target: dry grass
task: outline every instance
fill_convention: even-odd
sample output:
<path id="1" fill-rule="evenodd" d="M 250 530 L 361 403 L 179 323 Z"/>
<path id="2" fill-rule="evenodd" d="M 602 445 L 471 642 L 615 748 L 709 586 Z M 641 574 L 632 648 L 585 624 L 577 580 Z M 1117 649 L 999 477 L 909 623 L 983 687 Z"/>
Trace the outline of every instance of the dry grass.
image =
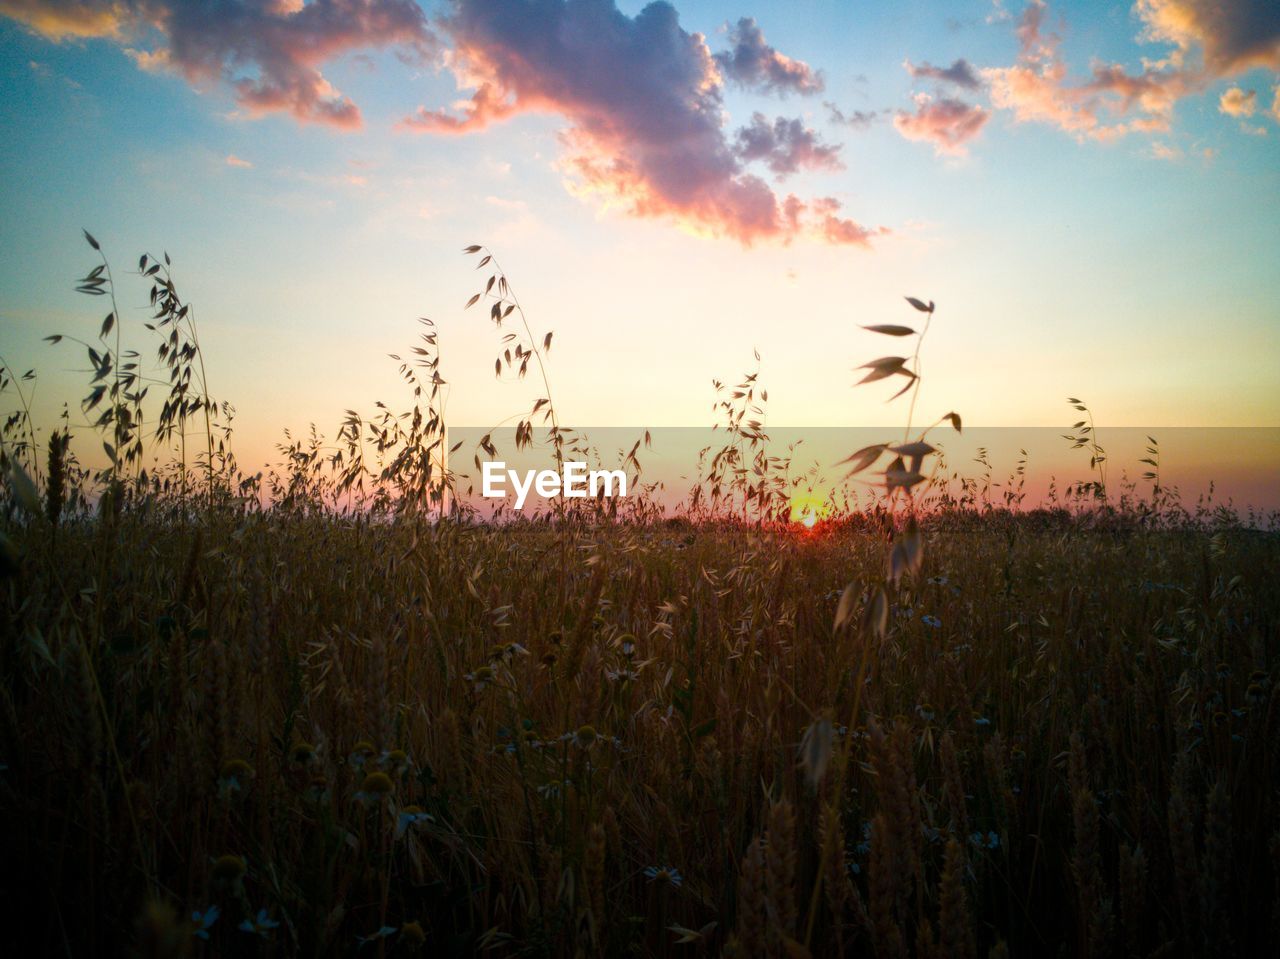
<path id="1" fill-rule="evenodd" d="M 145 377 L 113 322 L 103 323 L 83 412 L 93 412 L 110 464 L 95 473 L 80 466 L 65 426 L 40 444 L 22 377 L 0 376 L 20 402 L 2 432 L 9 480 L 0 497 L 0 896 L 11 915 L 0 936 L 68 955 L 388 954 L 550 956 L 1207 956 L 1263 954 L 1280 939 L 1280 708 L 1277 704 L 1280 538 L 1216 514 L 1189 515 L 1158 499 L 1131 507 L 1103 506 L 1104 479 L 1080 490 L 1082 511 L 1029 512 L 940 499 L 914 519 L 882 510 L 837 516 L 809 530 L 770 519 L 787 500 L 783 466 L 761 446 L 764 393 L 751 373 L 716 404 L 728 442 L 708 459 L 691 520 L 585 510 L 497 526 L 438 516 L 443 413 L 438 336 L 431 325 L 400 374 L 414 394 L 408 413 L 348 414 L 336 453 L 317 438 L 286 441 L 282 468 L 264 477 L 239 475 L 229 445 L 231 407 L 208 398 L 192 314 L 172 288 L 168 259 L 144 258 L 170 390 L 160 417 L 146 418 Z M 519 379 L 531 360 L 541 374 L 551 334 L 537 339 L 499 272 L 489 315 L 522 320 L 496 367 Z M 886 453 L 908 497 L 928 453 L 905 441 L 855 453 L 855 466 Z M 556 419 L 546 391 L 519 420 L 522 443 L 547 426 L 558 456 L 579 440 Z M 916 395 L 920 335 L 912 360 L 885 358 Z M 84 279 L 92 295 L 115 295 L 105 264 Z M 174 457 L 145 475 L 148 444 Z"/>
<path id="2" fill-rule="evenodd" d="M 1039 530 L 1029 518 L 930 529 L 926 569 L 903 585 L 883 642 L 832 629 L 840 587 L 882 567 L 883 539 L 838 523 L 812 534 L 728 524 L 492 528 L 447 522 L 377 522 L 282 512 L 210 515 L 194 526 L 127 511 L 116 523 L 9 526 L 23 559 L 2 593 L 5 894 L 31 934 L 81 955 L 131 942 L 146 900 L 157 897 L 183 917 L 218 906 L 204 949 L 238 953 L 258 937 L 235 927 L 266 909 L 261 949 L 285 954 L 345 951 L 387 926 L 376 948 L 406 951 L 418 922 L 432 954 L 467 954 L 487 944 L 502 954 L 669 954 L 734 945 L 742 955 L 811 953 L 969 955 L 1005 940 L 1015 956 L 1067 946 L 1069 954 L 1218 954 L 1228 932 L 1245 955 L 1271 935 L 1277 873 L 1262 840 L 1276 832 L 1276 538 L 1249 530 Z M 807 728 L 825 716 L 852 760 L 838 796 L 830 772 L 812 789 L 798 753 Z M 854 677 L 865 660 L 867 679 L 855 714 Z M 1144 895 L 1122 878 L 1146 875 Z"/>

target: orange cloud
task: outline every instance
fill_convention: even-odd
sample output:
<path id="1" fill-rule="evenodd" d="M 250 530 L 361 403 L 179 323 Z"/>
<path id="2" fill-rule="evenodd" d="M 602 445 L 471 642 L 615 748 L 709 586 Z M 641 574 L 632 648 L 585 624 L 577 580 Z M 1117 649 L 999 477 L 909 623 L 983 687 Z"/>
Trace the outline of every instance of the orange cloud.
<path id="1" fill-rule="evenodd" d="M 456 116 L 443 109 L 431 111 L 422 106 L 412 115 L 401 121 L 400 127 L 417 132 L 464 133 L 482 129 L 491 124 L 521 111 L 522 107 L 515 102 L 507 100 L 505 94 L 492 83 L 484 82 L 470 98 L 459 105 L 463 116 Z M 523 109 L 532 109 L 532 105 L 526 104 Z"/>
<path id="2" fill-rule="evenodd" d="M 104 2 L 92 0 L 0 0 L 0 15 L 21 22 L 33 31 L 55 42 L 70 38 L 118 37 L 133 17 L 132 3 Z"/>
<path id="3" fill-rule="evenodd" d="M 1235 117 L 1249 117 L 1255 113 L 1257 105 L 1257 92 L 1251 89 L 1246 91 L 1238 87 L 1232 87 L 1222 94 L 1219 101 L 1219 112 Z"/>
<path id="4" fill-rule="evenodd" d="M 1206 72 L 1212 77 L 1228 77 L 1256 67 L 1280 71 L 1280 4 L 1270 0 L 1135 0 L 1134 11 L 1145 25 L 1144 39 L 1172 44 L 1176 47 L 1175 60 L 1180 63 L 1189 55 L 1199 51 Z"/>
<path id="5" fill-rule="evenodd" d="M 146 40 L 158 35 L 162 44 L 152 49 L 126 49 L 142 69 L 172 69 L 193 83 L 215 81 L 230 84 L 239 102 L 253 113 L 287 112 L 299 120 L 351 129 L 361 124 L 359 107 L 328 83 L 320 68 L 339 56 L 365 49 L 395 48 L 405 57 L 423 60 L 435 47 L 435 38 L 427 26 L 424 13 L 414 0 L 327 0 L 306 4 L 296 0 L 228 0 L 217 3 L 194 3 L 177 0 L 117 0 L 105 3 L 92 0 L 0 0 L 0 13 L 53 41 L 74 37 L 101 37 L 123 42 L 131 38 Z"/>
<path id="6" fill-rule="evenodd" d="M 1044 31 L 1049 9 L 1045 0 L 1030 0 L 1014 27 L 1021 51 L 1014 65 L 981 71 L 990 86 L 992 105 L 1012 112 L 1016 122 L 1044 122 L 1082 139 L 1110 140 L 1134 132 L 1167 132 L 1175 105 L 1186 96 L 1203 91 L 1210 83 L 1259 67 L 1280 70 L 1280 5 L 1273 0 L 1136 0 L 1132 12 L 1144 24 L 1138 41 L 1173 47 L 1156 58 L 1144 58 L 1141 72 L 1132 72 L 1117 64 L 1094 64 L 1091 80 L 1071 82 L 1060 56 L 1060 38 Z M 1256 94 L 1233 87 L 1220 97 L 1219 110 L 1234 117 L 1248 117 L 1257 110 Z"/>
<path id="7" fill-rule="evenodd" d="M 1094 64 L 1090 81 L 1071 83 L 1065 65 L 1059 57 L 1059 37 L 1044 35 L 1043 24 L 1049 8 L 1043 0 L 1033 0 L 1018 20 L 1015 32 L 1021 45 L 1018 60 L 1013 66 L 983 70 L 982 74 L 989 84 L 993 106 L 1011 111 L 1016 122 L 1044 122 L 1082 139 L 1111 140 L 1132 132 L 1161 132 L 1168 129 L 1171 111 L 1178 100 L 1202 85 L 1198 77 L 1166 62 L 1146 66 L 1141 73 L 1131 73 L 1118 64 Z"/>

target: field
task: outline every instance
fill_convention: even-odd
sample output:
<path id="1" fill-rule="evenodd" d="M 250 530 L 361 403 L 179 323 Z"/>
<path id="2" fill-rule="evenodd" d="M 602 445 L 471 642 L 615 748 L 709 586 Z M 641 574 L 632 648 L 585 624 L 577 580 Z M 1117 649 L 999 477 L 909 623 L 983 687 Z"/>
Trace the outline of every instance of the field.
<path id="1" fill-rule="evenodd" d="M 527 522 L 503 527 L 409 516 L 387 521 L 304 508 L 185 510 L 160 502 L 93 519 L 11 519 L 2 604 L 3 880 L 7 934 L 70 955 L 411 954 L 446 955 L 1033 956 L 1257 955 L 1278 938 L 1280 716 L 1275 690 L 1280 542 L 1274 533 L 1187 519 L 1171 524 L 1129 514 L 938 513 L 923 522 L 924 566 L 893 589 L 883 635 L 838 609 L 845 586 L 883 577 L 886 516 L 818 524 Z"/>
<path id="2" fill-rule="evenodd" d="M 0 0 L 0 959 L 713 959 L 1280 959 L 1280 0 L 870 0 Z"/>
<path id="3" fill-rule="evenodd" d="M 159 373 L 148 372 L 116 322 L 115 291 L 105 258 L 78 287 L 113 304 L 92 346 L 82 424 L 40 434 L 32 417 L 30 380 L 2 361 L 0 391 L 15 409 L 0 432 L 6 481 L 0 489 L 0 860 L 5 939 L 63 955 L 804 956 L 1251 956 L 1280 942 L 1280 716 L 1275 684 L 1280 637 L 1280 539 L 1274 518 L 1201 505 L 1190 512 L 1161 484 L 1159 444 L 1150 441 L 1144 487 L 1107 488 L 1107 459 L 1086 404 L 1068 442 L 1089 456 L 1092 473 L 1049 508 L 1025 508 L 1017 475 L 994 503 L 986 483 L 961 478 L 958 498 L 926 477 L 930 429 L 962 429 L 954 412 L 899 445 L 874 444 L 849 457 L 855 473 L 887 459 L 870 509 L 831 497 L 818 515 L 812 479 L 769 452 L 756 374 L 716 390 L 725 446 L 704 456 L 695 488 L 675 516 L 637 494 L 488 520 L 451 498 L 462 478 L 446 468 L 437 332 L 429 321 L 400 375 L 414 400 L 407 412 L 348 413 L 335 441 L 289 438 L 266 474 L 242 471 L 231 450 L 231 408 L 210 398 L 194 318 L 161 260 L 143 256 Z M 544 435 L 555 462 L 593 452 L 559 422 L 544 361 L 552 338 L 535 334 L 499 270 L 479 294 L 498 328 L 512 313 L 496 373 L 538 372 L 544 393 L 513 429 L 526 451 Z M 909 298 L 924 326 L 869 328 L 913 340 L 913 356 L 872 361 L 866 382 L 906 377 L 908 438 L 933 303 Z M 622 465 L 639 476 L 638 441 Z M 474 458 L 499 452 L 485 434 Z"/>

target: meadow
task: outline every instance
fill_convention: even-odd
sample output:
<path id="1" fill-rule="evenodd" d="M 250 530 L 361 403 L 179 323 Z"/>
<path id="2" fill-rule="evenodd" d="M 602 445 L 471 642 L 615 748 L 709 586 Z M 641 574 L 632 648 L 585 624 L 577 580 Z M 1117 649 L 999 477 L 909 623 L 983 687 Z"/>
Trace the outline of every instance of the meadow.
<path id="1" fill-rule="evenodd" d="M 1224 511 L 1186 511 L 1159 494 L 1122 499 L 1106 487 L 1105 458 L 1088 419 L 1074 430 L 1097 473 L 1057 510 L 928 497 L 926 437 L 853 454 L 855 470 L 885 456 L 885 495 L 872 509 L 833 510 L 810 527 L 787 520 L 787 490 L 762 449 L 750 377 L 723 400 L 727 445 L 708 460 L 698 496 L 680 516 L 588 504 L 497 524 L 443 509 L 434 327 L 399 371 L 415 393 L 411 410 L 349 416 L 335 445 L 285 443 L 280 469 L 246 476 L 230 452 L 228 407 L 208 397 L 192 313 L 167 278 L 167 258 L 143 257 L 137 270 L 152 287 L 161 409 L 111 313 L 92 345 L 84 429 L 39 434 L 6 362 L 6 482 L 0 503 L 0 838 L 4 939 L 45 955 L 820 956 L 1215 956 L 1268 954 L 1280 940 L 1280 716 L 1275 685 L 1280 624 L 1280 537 Z M 494 323 L 518 321 L 497 370 L 542 372 L 551 336 L 535 336 L 499 272 L 485 289 Z M 527 444 L 545 429 L 558 456 L 576 441 L 556 420 L 549 381 L 516 433 Z M 870 381 L 903 374 L 913 405 L 922 334 L 892 326 L 884 336 L 916 335 L 914 358 L 868 363 Z M 115 297 L 107 267 L 84 278 L 86 294 Z M 106 465 L 81 467 L 79 448 Z"/>

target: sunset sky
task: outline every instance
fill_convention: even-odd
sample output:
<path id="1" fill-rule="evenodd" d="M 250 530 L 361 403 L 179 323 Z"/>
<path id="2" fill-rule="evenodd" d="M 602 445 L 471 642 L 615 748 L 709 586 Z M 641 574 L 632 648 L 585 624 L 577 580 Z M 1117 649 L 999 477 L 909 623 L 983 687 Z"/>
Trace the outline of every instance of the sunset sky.
<path id="1" fill-rule="evenodd" d="M 495 384 L 492 365 L 499 338 L 483 313 L 461 309 L 484 278 L 460 249 L 483 242 L 500 259 L 537 331 L 556 330 L 549 372 L 562 419 L 599 426 L 708 424 L 714 377 L 732 381 L 760 353 L 772 424 L 828 426 L 899 422 L 882 385 L 854 390 L 854 367 L 899 345 L 858 326 L 915 320 L 904 293 L 937 301 L 938 312 L 925 352 L 921 410 L 933 417 L 953 408 L 982 426 L 1071 424 L 1066 395 L 1085 397 L 1101 423 L 1138 426 L 1280 426 L 1280 9 L 1274 0 L 1142 0 L 1127 2 L 676 2 L 469 0 L 418 5 L 411 0 L 115 0 L 0 0 L 0 350 L 16 368 L 37 367 L 44 422 L 77 387 L 80 353 L 40 342 L 52 331 L 91 337 L 106 310 L 71 287 L 94 261 L 79 229 L 94 233 L 115 265 L 130 344 L 153 354 L 144 330 L 146 287 L 128 272 L 143 251 L 172 255 L 180 290 L 197 308 L 213 394 L 237 404 L 241 460 L 266 460 L 283 427 L 334 432 L 345 410 L 404 398 L 389 353 L 408 350 L 422 315 L 439 324 L 452 422 L 480 426 L 519 411 L 536 395 L 534 382 Z"/>

